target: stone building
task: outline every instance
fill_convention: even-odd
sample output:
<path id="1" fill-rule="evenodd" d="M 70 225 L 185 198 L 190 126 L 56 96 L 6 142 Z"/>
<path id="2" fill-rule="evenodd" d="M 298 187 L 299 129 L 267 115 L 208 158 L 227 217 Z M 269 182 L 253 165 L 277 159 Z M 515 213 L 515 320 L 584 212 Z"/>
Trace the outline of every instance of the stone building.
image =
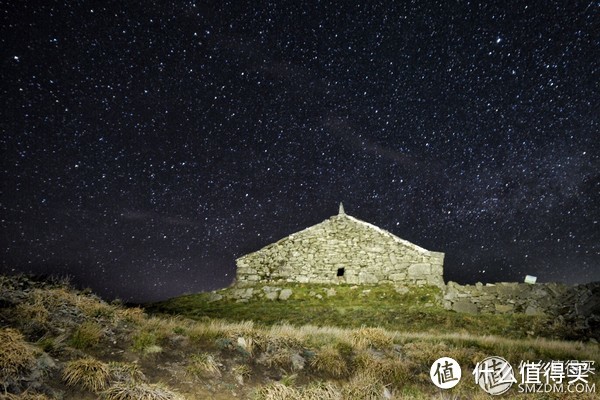
<path id="1" fill-rule="evenodd" d="M 237 285 L 242 285 L 281 281 L 307 283 L 320 283 L 335 284 L 339 283 L 362 284 L 391 283 L 401 285 L 433 285 L 444 288 L 443 273 L 444 253 L 430 251 L 413 244 L 371 224 L 345 214 L 341 203 L 339 213 L 318 224 L 288 236 L 255 252 L 248 254 L 237 259 Z"/>

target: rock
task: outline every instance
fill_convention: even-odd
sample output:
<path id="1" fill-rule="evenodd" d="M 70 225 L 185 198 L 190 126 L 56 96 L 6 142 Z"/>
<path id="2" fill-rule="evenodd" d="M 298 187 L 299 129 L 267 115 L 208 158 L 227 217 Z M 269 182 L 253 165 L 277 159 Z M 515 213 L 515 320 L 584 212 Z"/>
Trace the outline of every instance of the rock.
<path id="1" fill-rule="evenodd" d="M 208 295 L 208 300 L 207 300 L 209 303 L 221 300 L 223 297 L 223 296 L 215 292 L 210 292 Z"/>
<path id="2" fill-rule="evenodd" d="M 275 301 L 278 297 L 278 292 L 274 291 L 276 292 L 267 292 L 265 295 L 266 298 L 273 301 L 274 299 Z"/>
<path id="3" fill-rule="evenodd" d="M 382 397 L 387 400 L 393 398 L 393 396 L 388 387 L 384 385 Z"/>
<path id="4" fill-rule="evenodd" d="M 419 278 L 425 275 L 429 275 L 431 272 L 431 265 L 429 264 L 413 264 L 408 267 L 408 277 L 413 279 L 418 278 Z"/>
<path id="5" fill-rule="evenodd" d="M 290 360 L 292 364 L 292 368 L 295 372 L 296 371 L 304 369 L 305 364 L 306 360 L 299 354 L 295 353 L 291 355 Z"/>
<path id="6" fill-rule="evenodd" d="M 279 299 L 282 300 L 287 300 L 292 294 L 293 293 L 291 289 L 283 289 L 280 293 L 279 295 Z"/>
<path id="7" fill-rule="evenodd" d="M 235 379 L 238 385 L 243 386 L 244 384 L 244 379 L 242 375 L 241 374 L 237 374 L 235 377 Z"/>
<path id="8" fill-rule="evenodd" d="M 375 284 L 378 282 L 378 278 L 373 274 L 365 271 L 361 271 L 358 276 L 358 280 L 360 284 Z"/>
<path id="9" fill-rule="evenodd" d="M 528 305 L 525 310 L 525 314 L 528 315 L 544 315 L 544 312 L 538 308 L 532 305 Z"/>
<path id="10" fill-rule="evenodd" d="M 231 292 L 231 294 L 232 298 L 237 299 L 243 299 L 247 301 L 249 299 L 253 296 L 253 288 L 249 288 L 243 289 L 244 288 L 240 289 L 236 289 Z"/>
<path id="11" fill-rule="evenodd" d="M 395 288 L 395 291 L 400 294 L 406 294 L 410 292 L 410 289 L 404 286 L 400 286 Z"/>
<path id="12" fill-rule="evenodd" d="M 475 304 L 468 300 L 458 300 L 452 304 L 452 309 L 457 312 L 463 313 L 476 314 L 478 313 L 478 309 L 476 305 Z"/>
<path id="13" fill-rule="evenodd" d="M 514 305 L 512 304 L 495 304 L 495 311 L 499 313 L 508 313 L 513 311 L 514 309 Z"/>
<path id="14" fill-rule="evenodd" d="M 262 288 L 263 292 L 267 293 L 274 292 L 278 292 L 281 288 L 269 286 L 263 286 Z"/>
<path id="15" fill-rule="evenodd" d="M 506 297 L 513 296 L 517 295 L 519 292 L 518 284 L 516 283 L 508 283 L 504 282 L 497 285 L 496 288 L 498 294 Z"/>
<path id="16" fill-rule="evenodd" d="M 330 288 L 326 291 L 326 295 L 329 297 L 335 296 L 337 294 L 335 289 L 334 288 Z"/>

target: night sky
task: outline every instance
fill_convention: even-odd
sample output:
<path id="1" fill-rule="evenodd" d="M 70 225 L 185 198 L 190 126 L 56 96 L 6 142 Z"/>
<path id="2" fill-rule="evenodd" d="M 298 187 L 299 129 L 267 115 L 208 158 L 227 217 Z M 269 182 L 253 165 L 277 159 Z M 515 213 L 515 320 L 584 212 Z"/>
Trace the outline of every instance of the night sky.
<path id="1" fill-rule="evenodd" d="M 525 274 L 537 275 L 540 282 L 581 283 L 600 280 L 600 3 L 596 1 L 367 1 L 363 2 L 253 1 L 84 1 L 1 1 L 1 148 L 0 241 L 1 272 L 70 275 L 76 284 L 108 297 L 140 302 L 227 286 L 235 276 L 235 258 L 337 214 L 340 200 L 348 213 L 428 249 L 446 253 L 445 279 L 461 283 L 523 281 Z"/>

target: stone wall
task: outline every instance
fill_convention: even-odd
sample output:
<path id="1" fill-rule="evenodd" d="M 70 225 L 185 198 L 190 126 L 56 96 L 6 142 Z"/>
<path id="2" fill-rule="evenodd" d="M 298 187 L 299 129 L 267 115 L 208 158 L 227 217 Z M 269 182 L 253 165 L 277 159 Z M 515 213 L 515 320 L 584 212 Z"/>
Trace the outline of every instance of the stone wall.
<path id="1" fill-rule="evenodd" d="M 443 273 L 443 253 L 429 251 L 397 237 L 375 226 L 347 215 L 341 211 L 339 215 L 334 216 L 324 222 L 291 235 L 258 251 L 237 259 L 237 284 L 242 286 L 262 282 L 283 281 L 305 283 L 325 283 L 334 284 L 341 283 L 358 284 L 397 283 L 405 285 L 432 285 L 444 288 Z"/>
<path id="2" fill-rule="evenodd" d="M 568 285 L 557 283 L 526 284 L 522 283 L 506 283 L 466 285 L 460 285 L 449 281 L 442 301 L 445 308 L 464 313 L 493 313 L 497 314 L 520 313 L 547 316 L 568 327 L 576 337 L 586 337 L 600 340 L 600 282 L 577 285 Z"/>
<path id="3" fill-rule="evenodd" d="M 531 315 L 545 314 L 558 303 L 561 298 L 568 292 L 569 286 L 557 283 L 533 284 L 506 282 L 491 284 L 461 285 L 449 281 L 443 300 L 443 304 L 445 308 L 454 310 L 458 312 L 475 313 L 523 313 Z"/>

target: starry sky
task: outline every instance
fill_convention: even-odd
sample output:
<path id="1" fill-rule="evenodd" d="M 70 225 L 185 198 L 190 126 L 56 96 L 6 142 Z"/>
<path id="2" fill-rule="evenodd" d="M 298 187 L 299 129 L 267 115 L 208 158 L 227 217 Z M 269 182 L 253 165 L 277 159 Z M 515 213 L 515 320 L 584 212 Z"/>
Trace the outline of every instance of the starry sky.
<path id="1" fill-rule="evenodd" d="M 234 279 L 236 258 L 334 215 L 341 200 L 348 214 L 371 223 L 430 250 L 446 252 L 444 279 L 461 283 L 520 281 L 529 273 L 543 282 L 581 283 L 600 280 L 600 3 L 596 1 L 369 1 L 365 2 L 289 1 L 78 1 L 1 1 L 1 115 L 0 272 L 70 275 L 75 283 L 109 298 L 148 301 L 227 286 Z"/>

